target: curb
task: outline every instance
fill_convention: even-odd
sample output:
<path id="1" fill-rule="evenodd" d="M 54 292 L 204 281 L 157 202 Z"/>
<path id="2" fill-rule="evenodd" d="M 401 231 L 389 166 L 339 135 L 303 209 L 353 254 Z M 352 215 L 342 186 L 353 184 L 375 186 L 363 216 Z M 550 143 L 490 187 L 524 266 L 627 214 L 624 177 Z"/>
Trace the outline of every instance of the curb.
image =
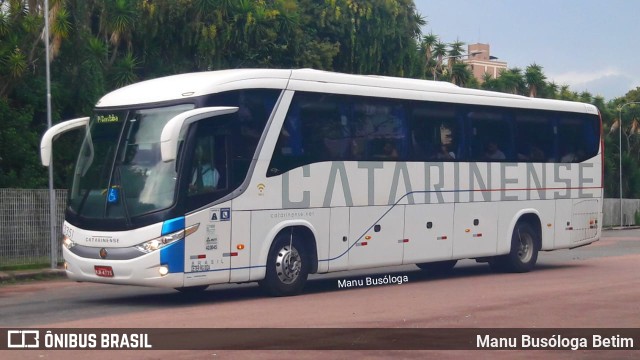
<path id="1" fill-rule="evenodd" d="M 49 278 L 56 277 L 62 277 L 66 276 L 66 271 L 63 269 L 37 269 L 33 270 L 6 271 L 0 271 L 0 281 L 24 280 L 31 279 L 35 279 L 45 277 Z"/>
<path id="2" fill-rule="evenodd" d="M 602 230 L 611 230 L 615 231 L 624 230 L 633 230 L 640 229 L 640 226 L 636 226 L 634 225 L 632 226 L 622 226 L 624 227 L 618 226 L 606 227 Z"/>

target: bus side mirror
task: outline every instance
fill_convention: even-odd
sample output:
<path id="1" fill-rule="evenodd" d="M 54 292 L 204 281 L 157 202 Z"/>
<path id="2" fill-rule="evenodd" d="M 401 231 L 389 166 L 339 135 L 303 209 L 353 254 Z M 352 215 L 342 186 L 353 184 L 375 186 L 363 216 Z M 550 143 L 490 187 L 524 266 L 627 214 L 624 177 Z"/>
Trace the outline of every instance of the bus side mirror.
<path id="1" fill-rule="evenodd" d="M 175 116 L 167 122 L 162 131 L 160 138 L 161 153 L 162 161 L 168 162 L 176 159 L 177 155 L 179 138 L 181 134 L 188 126 L 190 124 L 197 121 L 215 116 L 233 113 L 238 111 L 238 107 L 205 107 L 186 111 Z"/>
<path id="2" fill-rule="evenodd" d="M 65 132 L 81 127 L 86 127 L 89 121 L 89 117 L 84 117 L 66 121 L 55 125 L 46 131 L 41 140 L 40 149 L 41 161 L 43 166 L 47 167 L 51 164 L 52 150 L 52 143 L 55 138 L 59 135 Z"/>

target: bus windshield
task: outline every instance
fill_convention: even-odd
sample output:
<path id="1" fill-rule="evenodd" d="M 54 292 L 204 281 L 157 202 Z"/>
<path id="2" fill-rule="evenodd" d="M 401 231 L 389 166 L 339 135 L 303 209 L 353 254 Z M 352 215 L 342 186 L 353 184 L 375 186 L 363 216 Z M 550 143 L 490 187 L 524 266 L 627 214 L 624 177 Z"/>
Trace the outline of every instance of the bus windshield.
<path id="1" fill-rule="evenodd" d="M 165 124 L 175 115 L 194 108 L 193 103 L 156 108 L 107 111 L 96 110 L 90 121 L 75 169 L 69 202 L 70 209 L 78 215 L 87 218 L 128 218 L 166 208 L 173 204 L 177 178 L 175 162 L 162 162 L 160 154 L 160 134 Z"/>

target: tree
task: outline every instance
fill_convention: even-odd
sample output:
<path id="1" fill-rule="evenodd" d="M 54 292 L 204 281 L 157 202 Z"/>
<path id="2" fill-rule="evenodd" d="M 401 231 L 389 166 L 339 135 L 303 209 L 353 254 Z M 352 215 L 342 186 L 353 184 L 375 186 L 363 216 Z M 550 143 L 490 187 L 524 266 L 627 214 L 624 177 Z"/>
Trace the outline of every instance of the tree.
<path id="1" fill-rule="evenodd" d="M 541 66 L 535 63 L 533 63 L 526 68 L 524 76 L 529 92 L 529 97 L 537 97 L 540 90 L 544 88 L 545 84 L 546 77 L 543 72 Z"/>
<path id="2" fill-rule="evenodd" d="M 525 82 L 521 68 L 516 67 L 505 70 L 501 71 L 498 80 L 499 85 L 502 91 L 513 94 L 524 94 Z"/>
<path id="3" fill-rule="evenodd" d="M 462 56 L 463 55 L 465 51 L 463 48 L 465 44 L 465 43 L 458 40 L 456 40 L 456 41 L 450 44 L 449 45 L 450 48 L 447 53 L 448 55 L 448 59 L 447 63 L 449 72 L 452 72 L 453 67 L 457 62 L 458 58 Z"/>
<path id="4" fill-rule="evenodd" d="M 436 63 L 434 73 L 434 80 L 437 80 L 438 74 L 441 75 L 443 74 L 443 60 L 447 53 L 447 44 L 437 41 L 433 47 L 433 55 L 436 59 Z"/>
<path id="5" fill-rule="evenodd" d="M 433 49 L 434 45 L 438 42 L 438 37 L 432 33 L 424 36 L 421 43 L 421 48 L 424 55 L 425 62 L 424 67 L 424 77 L 430 77 L 435 79 L 436 63 L 434 59 Z"/>
<path id="6" fill-rule="evenodd" d="M 458 62 L 453 65 L 450 75 L 451 77 L 451 82 L 459 86 L 466 86 L 472 78 L 473 80 L 473 75 L 470 69 L 466 63 Z"/>

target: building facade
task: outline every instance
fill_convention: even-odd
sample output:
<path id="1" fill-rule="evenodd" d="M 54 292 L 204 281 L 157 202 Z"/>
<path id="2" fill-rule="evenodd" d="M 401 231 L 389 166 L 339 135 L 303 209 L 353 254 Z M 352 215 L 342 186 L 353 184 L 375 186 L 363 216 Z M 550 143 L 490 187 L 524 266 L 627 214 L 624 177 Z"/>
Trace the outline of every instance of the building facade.
<path id="1" fill-rule="evenodd" d="M 482 84 L 484 74 L 487 73 L 492 77 L 496 79 L 499 75 L 500 71 L 507 69 L 507 63 L 503 61 L 498 61 L 496 57 L 492 57 L 490 53 L 490 44 L 485 44 L 478 43 L 474 44 L 469 44 L 467 54 L 469 54 L 468 58 L 463 60 L 470 68 L 475 78 Z"/>

